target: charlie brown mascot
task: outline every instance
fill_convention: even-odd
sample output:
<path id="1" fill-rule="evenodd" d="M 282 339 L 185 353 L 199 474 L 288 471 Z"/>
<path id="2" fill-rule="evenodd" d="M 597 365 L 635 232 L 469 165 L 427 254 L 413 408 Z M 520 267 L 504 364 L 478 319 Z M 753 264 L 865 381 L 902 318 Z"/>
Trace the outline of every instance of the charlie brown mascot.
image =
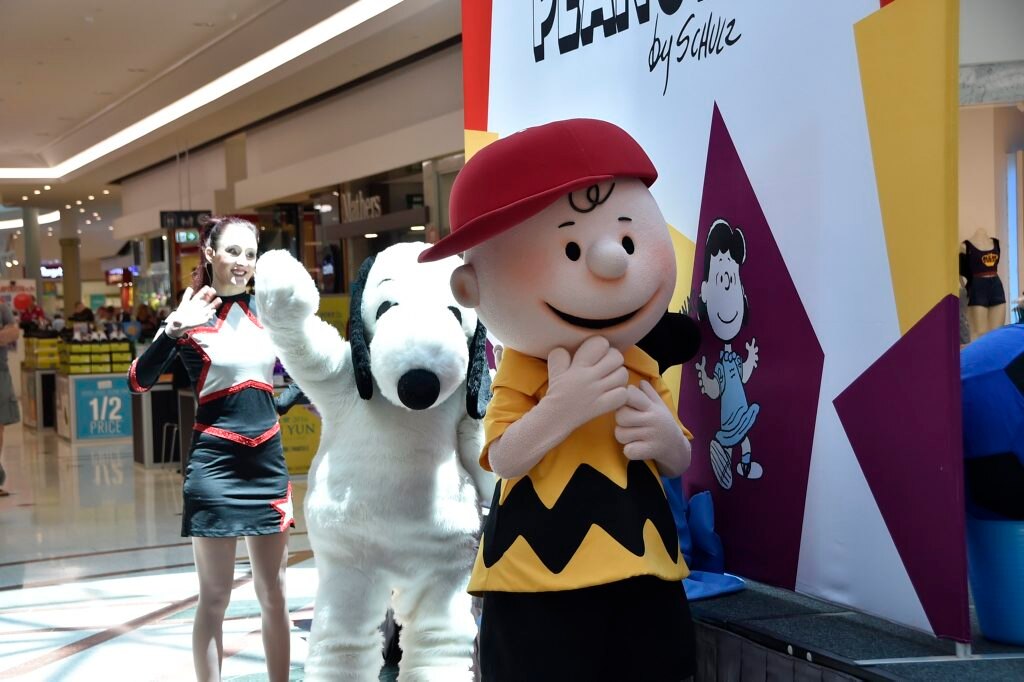
<path id="1" fill-rule="evenodd" d="M 458 175 L 451 194 L 451 234 L 420 255 L 423 262 L 465 251 L 465 263 L 452 273 L 451 288 L 459 304 L 472 308 L 504 348 L 484 422 L 485 439 L 480 462 L 499 477 L 468 590 L 484 598 L 480 640 L 483 680 L 638 680 L 653 682 L 685 680 L 694 674 L 694 634 L 682 580 L 689 572 L 679 550 L 676 528 L 658 476 L 677 477 L 690 465 L 689 435 L 677 418 L 656 362 L 636 346 L 663 316 L 676 284 L 675 260 L 667 224 L 649 190 L 658 174 L 644 150 L 624 130 L 604 121 L 575 118 L 534 127 L 497 141 L 477 153 Z"/>

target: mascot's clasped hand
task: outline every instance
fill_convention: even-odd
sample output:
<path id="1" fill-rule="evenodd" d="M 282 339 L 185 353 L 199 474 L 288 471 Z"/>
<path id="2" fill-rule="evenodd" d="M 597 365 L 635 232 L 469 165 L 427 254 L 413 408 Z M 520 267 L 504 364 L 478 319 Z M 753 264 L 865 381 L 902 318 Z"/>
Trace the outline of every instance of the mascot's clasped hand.
<path id="1" fill-rule="evenodd" d="M 622 129 L 603 121 L 576 118 L 531 128 L 486 146 L 469 161 L 456 179 L 450 202 L 452 233 L 419 257 L 423 262 L 465 251 L 465 264 L 452 274 L 452 290 L 460 304 L 473 309 L 504 348 L 484 421 L 485 439 L 480 462 L 500 477 L 475 563 L 469 590 L 483 596 L 480 665 L 484 680 L 682 680 L 693 674 L 693 629 L 681 580 L 688 574 L 659 475 L 678 476 L 690 465 L 689 435 L 675 416 L 670 394 L 660 377 L 658 363 L 636 346 L 662 319 L 676 283 L 675 260 L 666 222 L 648 188 L 658 175 L 645 151 Z"/>
<path id="2" fill-rule="evenodd" d="M 262 319 L 286 369 L 310 398 L 324 421 L 319 449 L 310 469 L 305 518 L 320 580 L 305 671 L 306 680 L 377 681 L 382 663 L 382 637 L 379 627 L 390 605 L 403 629 L 400 680 L 448 681 L 470 680 L 476 626 L 467 587 L 480 528 L 479 502 L 492 493 L 495 479 L 477 463 L 483 434 L 479 420 L 490 380 L 485 358 L 485 332 L 472 308 L 459 306 L 449 289 L 449 278 L 461 260 L 452 258 L 429 264 L 416 263 L 424 244 L 397 244 L 364 263 L 352 292 L 350 339 L 344 342 L 335 329 L 315 315 L 320 296 L 305 268 L 285 251 L 270 251 L 257 262 L 257 297 Z"/>

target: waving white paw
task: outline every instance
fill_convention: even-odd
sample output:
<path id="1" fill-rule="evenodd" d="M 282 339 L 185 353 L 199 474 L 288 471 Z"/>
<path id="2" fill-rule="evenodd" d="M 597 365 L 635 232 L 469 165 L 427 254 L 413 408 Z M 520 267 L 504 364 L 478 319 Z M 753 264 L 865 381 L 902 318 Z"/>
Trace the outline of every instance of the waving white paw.
<path id="1" fill-rule="evenodd" d="M 260 317 L 263 322 L 271 327 L 292 324 L 300 322 L 316 312 L 319 306 L 319 293 L 313 280 L 303 265 L 285 250 L 275 250 L 262 254 L 257 263 L 255 293 Z"/>

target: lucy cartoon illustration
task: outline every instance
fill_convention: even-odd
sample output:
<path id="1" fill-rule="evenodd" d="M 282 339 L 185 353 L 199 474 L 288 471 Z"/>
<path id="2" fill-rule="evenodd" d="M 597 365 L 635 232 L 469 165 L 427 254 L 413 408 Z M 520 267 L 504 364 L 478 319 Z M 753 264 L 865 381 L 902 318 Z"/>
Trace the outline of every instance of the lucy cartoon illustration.
<path id="1" fill-rule="evenodd" d="M 715 336 L 725 344 L 714 369 L 713 379 L 706 374 L 706 357 L 702 356 L 696 365 L 698 382 L 702 394 L 721 401 L 721 427 L 710 444 L 711 463 L 716 479 L 723 489 L 730 489 L 733 483 L 732 454 L 735 445 L 741 444 L 741 457 L 736 466 L 736 473 L 751 480 L 760 479 L 763 474 L 763 466 L 752 460 L 749 434 L 759 412 L 759 405 L 748 403 L 744 387 L 758 364 L 758 349 L 755 338 L 746 344 L 747 356 L 745 361 L 732 348 L 731 344 L 749 318 L 749 305 L 740 277 L 740 269 L 746 259 L 746 244 L 743 232 L 720 218 L 712 224 L 704 253 L 704 272 L 699 294 L 699 314 L 708 320 Z"/>

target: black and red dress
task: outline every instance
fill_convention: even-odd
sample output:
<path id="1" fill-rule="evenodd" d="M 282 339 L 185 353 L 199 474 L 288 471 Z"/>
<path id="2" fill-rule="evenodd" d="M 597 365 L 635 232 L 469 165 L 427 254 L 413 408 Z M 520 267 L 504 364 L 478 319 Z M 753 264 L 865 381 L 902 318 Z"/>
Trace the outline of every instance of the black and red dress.
<path id="1" fill-rule="evenodd" d="M 247 294 L 223 297 L 221 306 L 208 324 L 192 329 L 177 340 L 160 333 L 144 353 L 131 364 L 128 382 L 135 393 L 148 390 L 176 357 L 180 358 L 190 377 L 198 402 L 190 455 L 184 478 L 183 536 L 233 537 L 276 533 L 294 525 L 290 482 L 283 454 L 278 417 L 273 390 L 273 372 L 277 355 L 258 317 L 254 298 Z"/>

